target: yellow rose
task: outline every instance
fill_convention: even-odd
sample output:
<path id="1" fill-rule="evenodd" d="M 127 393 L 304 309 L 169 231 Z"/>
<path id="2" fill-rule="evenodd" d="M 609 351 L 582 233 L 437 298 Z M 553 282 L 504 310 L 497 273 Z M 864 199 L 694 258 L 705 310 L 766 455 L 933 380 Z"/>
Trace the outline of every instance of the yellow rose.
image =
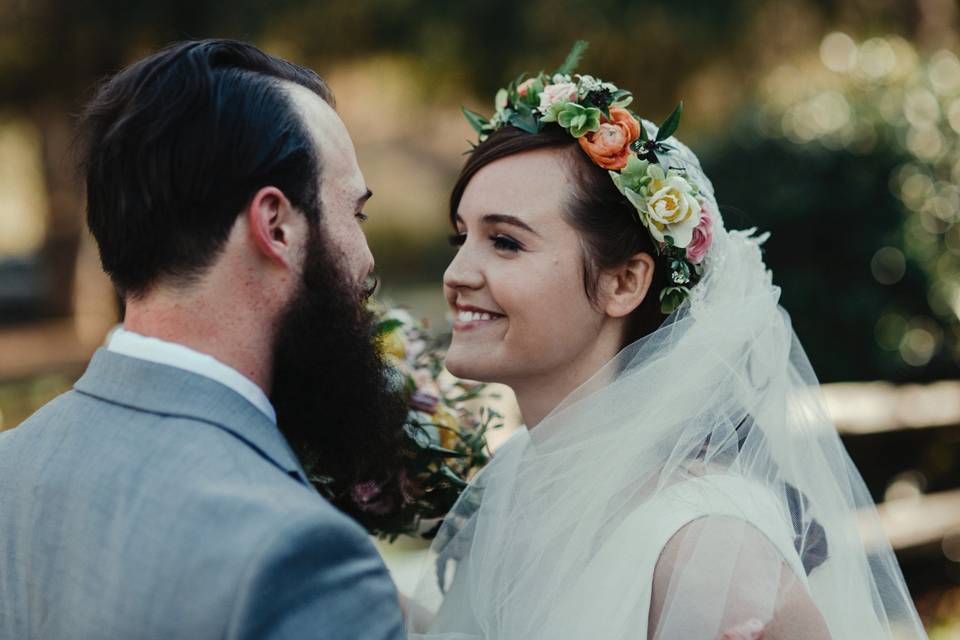
<path id="1" fill-rule="evenodd" d="M 440 444 L 445 448 L 452 448 L 456 443 L 458 439 L 456 434 L 459 430 L 459 418 L 447 407 L 440 405 L 431 417 L 432 422 L 440 427 L 448 427 L 446 428 L 439 428 Z"/>
<path id="2" fill-rule="evenodd" d="M 398 328 L 386 334 L 380 336 L 379 343 L 381 353 L 387 356 L 391 356 L 400 361 L 404 360 L 406 356 L 406 346 Z"/>
<path id="3" fill-rule="evenodd" d="M 645 204 L 645 212 L 649 220 L 651 233 L 657 240 L 662 242 L 665 235 L 670 235 L 676 247 L 684 248 L 691 242 L 694 230 L 700 222 L 701 206 L 691 186 L 682 176 L 668 175 L 661 178 L 655 177 L 648 187 L 651 194 Z"/>

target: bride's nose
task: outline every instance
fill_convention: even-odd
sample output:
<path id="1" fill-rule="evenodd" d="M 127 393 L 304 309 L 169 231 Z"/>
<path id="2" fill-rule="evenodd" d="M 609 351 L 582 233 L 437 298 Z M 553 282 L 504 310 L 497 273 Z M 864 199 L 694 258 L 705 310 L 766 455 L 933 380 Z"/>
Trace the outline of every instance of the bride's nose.
<path id="1" fill-rule="evenodd" d="M 462 288 L 477 289 L 482 287 L 484 281 L 481 269 L 477 265 L 468 248 L 464 245 L 455 255 L 445 271 L 443 279 L 444 286 L 451 288 Z"/>

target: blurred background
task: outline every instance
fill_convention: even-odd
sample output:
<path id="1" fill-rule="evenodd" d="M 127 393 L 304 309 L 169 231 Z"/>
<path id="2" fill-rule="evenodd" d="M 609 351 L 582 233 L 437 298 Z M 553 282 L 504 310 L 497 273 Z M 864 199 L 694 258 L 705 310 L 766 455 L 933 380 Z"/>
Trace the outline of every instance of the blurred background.
<path id="1" fill-rule="evenodd" d="M 253 41 L 269 52 L 315 68 L 329 81 L 358 150 L 361 167 L 374 192 L 367 231 L 382 277 L 384 297 L 407 306 L 442 330 L 446 323 L 439 281 L 448 258 L 447 196 L 473 134 L 459 113 L 461 103 L 488 116 L 496 89 L 523 71 L 552 70 L 578 37 L 592 44 L 581 69 L 634 91 L 633 108 L 649 119 L 660 121 L 681 98 L 686 104 L 680 135 L 697 151 L 713 181 L 728 228 L 758 227 L 773 233 L 765 249 L 785 306 L 820 378 L 844 441 L 875 497 L 931 639 L 960 638 L 960 94 L 960 12 L 956 0 L 525 0 L 422 1 L 180 0 L 0 0 L 0 429 L 13 428 L 37 407 L 71 385 L 118 316 L 116 300 L 83 222 L 82 193 L 74 177 L 70 146 L 73 120 L 99 79 L 167 43 L 186 38 L 233 37 Z"/>

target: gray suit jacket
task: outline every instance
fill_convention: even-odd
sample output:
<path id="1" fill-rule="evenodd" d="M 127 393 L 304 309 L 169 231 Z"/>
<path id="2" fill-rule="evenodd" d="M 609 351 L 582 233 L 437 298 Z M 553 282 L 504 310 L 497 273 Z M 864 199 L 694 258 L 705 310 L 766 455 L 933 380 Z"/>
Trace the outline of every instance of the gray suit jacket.
<path id="1" fill-rule="evenodd" d="M 315 493 L 277 427 L 239 394 L 213 380 L 174 368 L 99 350 L 73 390 L 52 401 L 17 428 L 0 434 L 0 640 L 164 639 L 400 639 L 403 633 L 396 591 L 383 564 L 363 530 Z"/>

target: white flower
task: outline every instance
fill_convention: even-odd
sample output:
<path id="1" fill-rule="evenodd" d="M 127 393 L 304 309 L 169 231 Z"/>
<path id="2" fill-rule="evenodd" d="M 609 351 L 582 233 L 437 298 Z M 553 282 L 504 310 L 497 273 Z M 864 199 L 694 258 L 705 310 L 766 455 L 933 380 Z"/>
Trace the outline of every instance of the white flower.
<path id="1" fill-rule="evenodd" d="M 568 74 L 555 74 L 552 78 L 552 84 L 563 84 L 571 82 L 571 76 Z"/>
<path id="2" fill-rule="evenodd" d="M 655 167 L 653 178 L 648 187 L 650 194 L 643 204 L 651 233 L 655 239 L 662 242 L 667 234 L 671 237 L 675 246 L 684 249 L 691 242 L 694 230 L 700 222 L 701 204 L 697 197 L 696 191 L 684 177 L 671 173 L 665 177 L 659 167 Z"/>
<path id="3" fill-rule="evenodd" d="M 406 326 L 412 326 L 416 323 L 410 311 L 401 307 L 395 307 L 387 310 L 384 314 L 384 318 L 388 320 L 396 320 L 402 323 Z"/>
<path id="4" fill-rule="evenodd" d="M 599 90 L 602 86 L 600 81 L 590 75 L 581 75 L 577 75 L 581 95 L 585 95 L 591 91 Z"/>
<path id="5" fill-rule="evenodd" d="M 553 84 L 546 86 L 540 94 L 540 104 L 538 109 L 542 114 L 546 113 L 549 107 L 553 105 L 576 100 L 577 96 L 577 87 L 572 83 L 568 83 Z"/>

